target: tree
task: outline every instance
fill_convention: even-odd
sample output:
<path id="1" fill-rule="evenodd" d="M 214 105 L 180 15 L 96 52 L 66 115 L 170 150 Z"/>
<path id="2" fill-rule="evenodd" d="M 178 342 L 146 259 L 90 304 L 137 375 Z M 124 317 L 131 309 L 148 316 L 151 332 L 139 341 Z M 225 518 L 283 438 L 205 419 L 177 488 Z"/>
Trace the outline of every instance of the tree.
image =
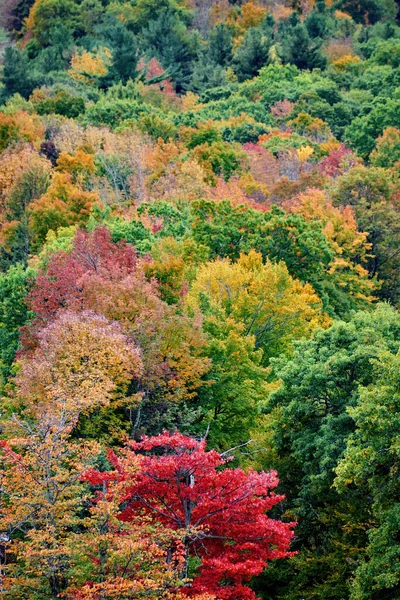
<path id="1" fill-rule="evenodd" d="M 348 0 L 339 0 L 335 3 L 335 7 L 347 13 L 358 23 L 362 23 L 366 25 L 375 23 L 384 17 L 394 18 L 397 12 L 394 2 L 391 0 L 381 1 L 383 0 L 362 0 L 356 4 Z"/>
<path id="2" fill-rule="evenodd" d="M 400 413 L 399 376 L 400 370 L 399 353 L 395 354 L 382 350 L 374 364 L 373 379 L 369 385 L 361 387 L 358 402 L 348 409 L 349 416 L 354 420 L 355 428 L 348 441 L 346 451 L 336 468 L 337 477 L 334 484 L 340 493 L 347 494 L 350 486 L 356 486 L 370 504 L 371 516 L 366 553 L 356 571 L 350 595 L 351 600 L 366 600 L 389 599 L 397 596 L 400 591 L 400 571 L 399 567 L 400 547 L 399 533 L 400 529 L 400 512 L 398 472 L 400 465 L 400 454 L 398 442 L 400 427 Z"/>
<path id="3" fill-rule="evenodd" d="M 252 78 L 257 75 L 260 69 L 268 63 L 271 41 L 264 33 L 261 29 L 251 27 L 246 33 L 242 43 L 238 48 L 234 56 L 235 66 L 235 71 L 240 81 Z"/>
<path id="4" fill-rule="evenodd" d="M 192 152 L 192 156 L 203 168 L 207 175 L 208 183 L 215 184 L 216 180 L 215 175 L 222 176 L 225 181 L 228 181 L 233 175 L 242 172 L 246 160 L 246 156 L 243 152 L 238 144 L 231 144 L 221 141 L 214 141 L 209 144 L 205 143 L 197 145 Z"/>
<path id="5" fill-rule="evenodd" d="M 341 300 L 344 309 L 345 302 L 349 308 L 362 307 L 373 299 L 372 295 L 377 288 L 376 281 L 369 278 L 369 274 L 366 268 L 370 259 L 371 245 L 368 241 L 368 233 L 359 231 L 353 208 L 349 205 L 344 207 L 335 207 L 321 190 L 309 188 L 306 192 L 285 203 L 285 207 L 292 212 L 300 214 L 308 221 L 316 221 L 322 224 L 324 233 L 328 240 L 334 253 L 329 272 L 331 281 L 327 280 L 326 285 L 334 285 L 343 292 Z"/>
<path id="6" fill-rule="evenodd" d="M 289 556 L 288 548 L 293 534 L 293 523 L 285 523 L 269 518 L 266 513 L 281 501 L 282 497 L 271 492 L 278 485 L 277 472 L 259 473 L 251 470 L 247 473 L 239 469 L 220 469 L 228 463 L 225 457 L 213 450 L 206 452 L 206 442 L 186 437 L 178 433 L 172 434 L 165 433 L 152 438 L 145 438 L 140 442 L 131 442 L 119 456 L 112 452 L 108 456 L 115 470 L 111 472 L 88 470 L 84 479 L 95 485 L 111 480 L 123 485 L 122 490 L 117 488 L 116 499 L 120 509 L 119 518 L 127 523 L 136 519 L 139 511 L 153 523 L 159 522 L 182 535 L 184 547 L 184 560 L 180 575 L 184 579 L 190 574 L 190 557 L 201 561 L 195 572 L 192 584 L 185 589 L 186 595 L 209 592 L 224 600 L 239 598 L 255 599 L 255 595 L 246 584 L 253 575 L 259 574 L 269 560 Z M 179 550 L 173 542 L 167 555 L 173 559 Z M 140 471 L 132 477 L 132 466 L 139 463 Z"/>
<path id="7" fill-rule="evenodd" d="M 188 317 L 179 306 L 170 306 L 160 299 L 156 280 L 148 281 L 145 272 L 147 261 L 139 260 L 133 248 L 124 242 L 114 244 L 106 227 L 94 229 L 92 234 L 78 230 L 71 252 L 58 252 L 48 262 L 47 269 L 40 272 L 27 302 L 38 317 L 24 330 L 23 345 L 25 351 L 37 344 L 38 332 L 61 311 L 67 308 L 75 311 L 90 310 L 111 320 L 120 322 L 124 331 L 140 349 L 143 366 L 142 376 L 134 381 L 129 389 L 128 398 L 137 394 L 140 402 L 131 403 L 116 414 L 121 427 L 129 428 L 132 437 L 144 426 L 156 432 L 165 425 L 185 422 L 185 410 L 183 403 L 191 398 L 200 384 L 202 375 L 209 369 L 209 360 L 201 355 L 204 340 L 199 319 Z M 93 431 L 98 434 L 108 423 L 100 418 L 92 419 Z M 85 424 L 90 430 L 91 425 L 88 420 Z"/>
<path id="8" fill-rule="evenodd" d="M 288 565 L 288 571 L 284 572 L 276 565 L 276 572 L 262 580 L 264 589 L 274 591 L 277 581 L 282 583 L 278 593 L 290 600 L 308 595 L 312 598 L 328 597 L 336 600 L 348 598 L 352 589 L 351 578 L 359 562 L 363 562 L 368 542 L 366 533 L 374 521 L 365 487 L 358 489 L 349 485 L 343 488 L 344 494 L 340 496 L 334 486 L 336 471 L 351 451 L 353 434 L 358 428 L 355 416 L 365 387 L 373 386 L 376 379 L 375 361 L 397 356 L 400 346 L 400 321 L 398 311 L 383 303 L 372 312 L 358 312 L 349 322 L 335 321 L 327 331 L 317 330 L 313 338 L 296 343 L 293 355 L 289 361 L 284 356 L 271 360 L 273 378 L 278 380 L 278 384 L 274 384 L 264 408 L 266 415 L 266 433 L 260 437 L 260 445 L 267 449 L 259 462 L 260 467 L 267 468 L 272 464 L 279 468 L 282 488 L 287 496 L 285 508 L 289 517 L 299 519 L 294 547 L 300 552 Z M 378 437 L 377 422 L 370 430 Z M 381 489 L 385 476 L 382 471 L 382 479 L 375 489 Z M 366 456 L 362 456 L 367 465 L 375 464 Z M 380 448 L 385 448 L 386 441 L 382 438 Z M 375 406 L 373 410 L 379 420 L 379 412 Z M 388 390 L 388 399 L 393 397 Z"/>
<path id="9" fill-rule="evenodd" d="M 282 30 L 282 44 L 285 61 L 293 64 L 302 69 L 325 68 L 327 61 L 326 57 L 322 54 L 318 40 L 312 40 L 305 25 L 301 23 L 298 23 L 291 27 L 287 27 Z"/>
<path id="10" fill-rule="evenodd" d="M 157 9 L 158 15 L 154 18 L 148 20 L 142 32 L 143 38 L 143 49 L 148 55 L 156 57 L 168 72 L 175 83 L 176 91 L 179 93 L 186 89 L 189 83 L 195 59 L 196 59 L 199 42 L 198 37 L 195 33 L 189 31 L 184 23 L 179 18 L 177 12 L 171 9 L 170 10 L 160 11 L 160 5 L 157 3 Z"/>
<path id="11" fill-rule="evenodd" d="M 48 46 L 52 31 L 61 26 L 75 34 L 78 32 L 80 26 L 79 17 L 78 3 L 73 0 L 36 0 L 31 8 L 26 24 L 27 29 L 31 32 L 35 38 L 42 47 Z"/>
<path id="12" fill-rule="evenodd" d="M 201 266 L 187 296 L 187 303 L 189 307 L 207 308 L 207 304 L 217 307 L 228 316 L 244 326 L 245 335 L 255 336 L 255 347 L 263 349 L 264 365 L 270 357 L 289 349 L 293 339 L 309 335 L 316 326 L 325 324 L 329 321 L 322 311 L 322 303 L 309 284 L 302 284 L 290 276 L 283 261 L 277 264 L 267 261 L 264 265 L 261 255 L 252 250 L 247 255 L 243 254 L 234 264 L 228 259 L 219 259 Z"/>
<path id="13" fill-rule="evenodd" d="M 11 28 L 17 32 L 20 32 L 24 24 L 25 19 L 29 16 L 29 12 L 35 0 L 18 0 L 15 4 L 11 14 L 12 20 L 10 23 Z"/>
<path id="14" fill-rule="evenodd" d="M 98 443 L 73 440 L 74 424 L 82 406 L 77 404 L 72 412 L 66 411 L 58 403 L 43 411 L 43 405 L 35 405 L 35 397 L 28 394 L 23 397 L 33 413 L 28 421 L 13 418 L 5 423 L 8 440 L 0 441 L 0 462 L 2 469 L 0 511 L 2 522 L 2 550 L 6 549 L 8 558 L 2 583 L 3 594 L 13 600 L 66 597 L 75 600 L 153 598 L 181 600 L 182 596 L 174 591 L 183 584 L 178 578 L 179 554 L 174 562 L 166 562 L 167 550 L 174 540 L 177 546 L 181 543 L 179 533 L 168 530 L 162 525 L 146 523 L 143 519 L 130 523 L 124 523 L 117 517 L 118 507 L 112 496 L 121 491 L 121 487 L 108 482 L 94 499 L 82 479 L 82 472 L 92 465 L 104 463 L 104 458 Z M 214 598 L 205 595 L 197 600 L 210 600 Z M 131 476 L 136 467 L 131 464 Z"/>
<path id="15" fill-rule="evenodd" d="M 29 229 L 29 211 L 33 201 L 45 193 L 50 182 L 51 163 L 35 152 L 27 145 L 17 152 L 8 151 L 3 154 L 0 169 L 2 208 L 2 216 L 3 226 L 1 234 L 3 264 L 20 262 L 26 264 L 31 248 L 31 233 Z"/>
<path id="16" fill-rule="evenodd" d="M 16 399 L 18 409 L 20 399 L 29 398 L 29 406 L 24 407 L 25 418 L 32 412 L 37 419 L 39 411 L 41 420 L 48 415 L 51 423 L 51 415 L 61 413 L 67 426 L 76 426 L 80 416 L 92 415 L 116 400 L 122 405 L 136 402 L 140 399 L 125 394 L 134 380 L 139 380 L 142 373 L 142 364 L 139 351 L 126 336 L 119 324 L 110 322 L 105 317 L 89 312 L 76 313 L 67 310 L 60 313 L 56 319 L 38 334 L 38 346 L 32 355 L 21 358 L 21 369 L 17 377 L 16 382 L 19 393 Z M 116 416 L 116 424 L 109 423 L 109 431 L 118 437 L 118 416 Z"/>
<path id="17" fill-rule="evenodd" d="M 398 126 L 398 117 L 400 102 L 397 98 L 388 98 L 388 99 L 377 101 L 366 115 L 358 116 L 347 126 L 344 132 L 344 138 L 352 148 L 356 150 L 361 157 L 367 159 L 375 146 L 376 140 L 383 132 L 386 128 Z"/>
<path id="18" fill-rule="evenodd" d="M 52 181 L 45 194 L 36 199 L 29 207 L 29 226 L 32 236 L 33 245 L 37 250 L 44 242 L 47 234 L 50 229 L 55 231 L 59 228 L 74 225 L 82 226 L 86 223 L 89 217 L 91 208 L 99 198 L 97 193 L 87 192 L 72 183 L 72 177 L 66 173 L 55 173 Z"/>
<path id="19" fill-rule="evenodd" d="M 254 335 L 248 335 L 246 325 L 238 322 L 222 308 L 209 303 L 203 298 L 202 308 L 203 316 L 203 328 L 206 338 L 203 353 L 211 362 L 210 370 L 203 376 L 202 382 L 192 403 L 197 413 L 197 417 L 189 430 L 202 436 L 209 427 L 208 441 L 213 447 L 224 450 L 248 442 L 259 421 L 259 410 L 265 398 L 267 387 L 268 370 L 262 366 L 262 350 L 255 347 L 256 339 Z"/>
<path id="20" fill-rule="evenodd" d="M 25 269 L 20 265 L 13 266 L 5 273 L 0 273 L 0 360 L 1 390 L 11 373 L 12 367 L 19 344 L 19 329 L 24 326 L 31 315 L 27 308 L 26 299 L 30 288 L 32 284 L 31 278 L 34 273 Z"/>
<path id="21" fill-rule="evenodd" d="M 71 567 L 74 561 L 70 537 L 73 530 L 82 525 L 82 510 L 86 498 L 85 487 L 79 479 L 84 465 L 83 457 L 89 461 L 96 452 L 96 448 L 89 444 L 79 445 L 68 441 L 70 430 L 60 414 L 55 418 L 36 423 L 14 420 L 14 437 L 0 441 L 0 461 L 2 474 L 0 512 L 2 523 L 2 545 L 10 556 L 2 583 L 7 597 L 13 600 L 22 600 L 28 597 L 37 600 L 41 598 L 56 600 L 67 587 Z"/>
<path id="22" fill-rule="evenodd" d="M 370 158 L 371 164 L 377 167 L 392 168 L 396 163 L 400 163 L 400 130 L 389 126 L 377 140 L 376 147 L 372 152 Z"/>
<path id="23" fill-rule="evenodd" d="M 219 23 L 210 33 L 208 43 L 207 58 L 212 61 L 213 64 L 225 67 L 231 63 L 233 56 L 232 34 L 228 26 L 224 23 Z"/>
<path id="24" fill-rule="evenodd" d="M 291 276 L 305 283 L 310 283 L 321 296 L 324 302 L 324 308 L 332 314 L 343 309 L 343 296 L 338 302 L 336 297 L 337 293 L 333 286 L 325 285 L 325 281 L 332 278 L 328 272 L 333 256 L 333 251 L 323 231 L 320 223 L 307 220 L 300 215 L 288 213 L 281 208 L 274 206 L 268 211 L 262 212 L 245 204 L 234 205 L 229 201 L 214 202 L 202 200 L 192 203 L 191 208 L 193 222 L 192 235 L 196 242 L 206 245 L 210 248 L 212 259 L 219 256 L 237 259 L 241 252 L 248 252 L 252 249 L 261 253 L 264 260 L 284 261 Z"/>
<path id="25" fill-rule="evenodd" d="M 126 84 L 130 79 L 135 80 L 138 75 L 137 65 L 138 67 L 137 46 L 136 39 L 133 33 L 129 31 L 125 24 L 116 19 L 109 18 L 97 29 L 97 33 L 105 42 L 110 47 L 112 54 L 112 65 L 107 67 L 108 72 L 99 81 L 100 85 L 104 87 L 108 87 L 119 82 Z"/>
<path id="26" fill-rule="evenodd" d="M 28 58 L 25 52 L 19 50 L 13 47 L 8 47 L 5 51 L 3 61 L 3 75 L 2 80 L 4 84 L 6 97 L 18 93 L 24 98 L 28 98 L 36 86 L 36 82 L 29 73 L 28 62 Z"/>
<path id="27" fill-rule="evenodd" d="M 349 205 L 353 207 L 360 230 L 368 233 L 368 241 L 371 245 L 371 252 L 366 266 L 371 278 L 378 278 L 383 280 L 382 290 L 378 292 L 381 297 L 397 302 L 399 292 L 398 265 L 400 249 L 399 245 L 400 221 L 400 215 L 397 204 L 394 200 L 394 185 L 387 170 L 377 167 L 367 167 L 359 165 L 337 178 L 336 185 L 330 190 L 334 205 Z"/>

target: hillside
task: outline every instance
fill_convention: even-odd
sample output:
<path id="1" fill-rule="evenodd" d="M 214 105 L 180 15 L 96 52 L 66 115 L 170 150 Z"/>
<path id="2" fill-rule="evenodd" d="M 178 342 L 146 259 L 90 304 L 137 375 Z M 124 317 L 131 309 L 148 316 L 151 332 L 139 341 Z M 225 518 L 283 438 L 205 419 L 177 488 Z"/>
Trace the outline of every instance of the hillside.
<path id="1" fill-rule="evenodd" d="M 14 0 L 4 3 L 0 23 L 0 464 L 0 589 L 6 600 L 116 600 L 149 598 L 171 600 L 399 600 L 400 594 L 400 9 L 394 0 L 293 0 L 293 4 L 263 0 Z"/>

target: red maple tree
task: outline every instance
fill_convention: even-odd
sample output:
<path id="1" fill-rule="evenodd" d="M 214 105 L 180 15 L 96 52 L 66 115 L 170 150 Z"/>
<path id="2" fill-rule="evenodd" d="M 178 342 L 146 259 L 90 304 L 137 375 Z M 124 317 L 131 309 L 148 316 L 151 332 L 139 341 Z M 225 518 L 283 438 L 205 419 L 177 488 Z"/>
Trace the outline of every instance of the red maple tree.
<path id="1" fill-rule="evenodd" d="M 225 468 L 229 459 L 214 450 L 206 451 L 206 443 L 177 433 L 171 434 L 166 433 L 137 442 L 130 441 L 120 455 L 110 452 L 108 457 L 115 470 L 111 472 L 88 471 L 83 478 L 92 484 L 104 486 L 107 481 L 114 482 L 110 489 L 118 490 L 121 521 L 132 522 L 140 513 L 147 522 L 149 518 L 171 530 L 180 531 L 186 551 L 186 559 L 180 578 L 192 577 L 192 582 L 183 589 L 187 596 L 208 592 L 215 595 L 219 600 L 256 599 L 255 593 L 246 585 L 252 577 L 261 573 L 269 560 L 290 556 L 289 547 L 293 534 L 294 523 L 286 523 L 268 517 L 267 512 L 284 499 L 273 492 L 279 482 L 276 471 L 258 473 L 250 469 L 247 473 L 239 468 Z M 167 559 L 172 561 L 175 549 L 172 543 Z M 198 565 L 193 574 L 189 565 L 197 561 Z"/>

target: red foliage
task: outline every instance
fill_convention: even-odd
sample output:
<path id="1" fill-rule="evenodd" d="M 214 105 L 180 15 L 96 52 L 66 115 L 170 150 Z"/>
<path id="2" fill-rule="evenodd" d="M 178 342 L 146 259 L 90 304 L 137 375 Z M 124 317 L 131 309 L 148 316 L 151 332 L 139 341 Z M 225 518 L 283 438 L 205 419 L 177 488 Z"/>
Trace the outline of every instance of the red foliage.
<path id="1" fill-rule="evenodd" d="M 349 149 L 345 145 L 341 144 L 340 147 L 330 152 L 328 156 L 324 157 L 319 163 L 319 171 L 324 175 L 332 177 L 335 177 L 341 174 L 359 162 L 355 154 Z"/>
<path id="2" fill-rule="evenodd" d="M 276 472 L 260 473 L 250 470 L 223 468 L 229 460 L 214 450 L 206 451 L 206 442 L 193 439 L 178 433 L 171 434 L 165 433 L 151 438 L 144 437 L 142 442 L 130 442 L 119 458 L 111 451 L 108 458 L 116 470 L 111 473 L 94 471 L 86 472 L 84 479 L 96 485 L 112 480 L 118 484 L 113 488 L 121 490 L 118 502 L 121 507 L 120 519 L 131 523 L 140 513 L 145 518 L 161 523 L 170 529 L 183 532 L 187 555 L 201 558 L 201 564 L 191 586 L 186 587 L 184 591 L 189 596 L 205 592 L 215 594 L 219 600 L 255 599 L 255 594 L 246 584 L 252 577 L 262 572 L 268 560 L 290 556 L 288 549 L 293 535 L 293 523 L 286 523 L 269 518 L 266 513 L 284 498 L 272 491 L 279 483 Z M 139 473 L 134 472 L 133 466 L 139 463 Z"/>
<path id="3" fill-rule="evenodd" d="M 123 242 L 113 243 L 109 230 L 105 227 L 98 227 L 91 234 L 81 229 L 77 232 L 71 252 L 58 252 L 51 257 L 46 269 L 39 274 L 33 287 L 27 299 L 28 307 L 38 316 L 29 327 L 22 328 L 22 346 L 26 350 L 36 345 L 34 331 L 44 326 L 49 320 L 53 319 L 59 310 L 65 308 L 76 310 L 83 310 L 83 290 L 88 279 L 95 276 L 111 282 L 120 281 L 125 277 L 134 272 L 137 264 L 137 257 L 134 249 L 130 246 Z"/>
<path id="4" fill-rule="evenodd" d="M 157 59 L 153 56 L 146 66 L 145 62 L 142 58 L 138 64 L 138 69 L 146 69 L 146 82 L 150 82 L 154 79 L 160 78 L 159 82 L 150 84 L 150 87 L 157 89 L 165 93 L 166 96 L 170 97 L 174 97 L 176 96 L 172 81 L 166 74 L 165 70 Z M 162 80 L 161 78 L 164 74 L 165 76 Z"/>

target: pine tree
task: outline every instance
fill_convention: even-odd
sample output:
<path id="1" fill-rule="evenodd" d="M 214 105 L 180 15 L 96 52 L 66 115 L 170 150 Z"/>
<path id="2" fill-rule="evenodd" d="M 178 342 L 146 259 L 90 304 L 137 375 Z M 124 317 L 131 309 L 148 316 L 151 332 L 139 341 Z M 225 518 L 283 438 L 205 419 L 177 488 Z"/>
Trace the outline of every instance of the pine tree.
<path id="1" fill-rule="evenodd" d="M 268 63 L 269 52 L 271 45 L 271 40 L 263 34 L 261 30 L 256 28 L 250 28 L 246 33 L 243 43 L 238 49 L 235 55 L 235 60 L 236 66 L 235 71 L 240 81 L 252 78 L 257 75 L 259 70 Z"/>

